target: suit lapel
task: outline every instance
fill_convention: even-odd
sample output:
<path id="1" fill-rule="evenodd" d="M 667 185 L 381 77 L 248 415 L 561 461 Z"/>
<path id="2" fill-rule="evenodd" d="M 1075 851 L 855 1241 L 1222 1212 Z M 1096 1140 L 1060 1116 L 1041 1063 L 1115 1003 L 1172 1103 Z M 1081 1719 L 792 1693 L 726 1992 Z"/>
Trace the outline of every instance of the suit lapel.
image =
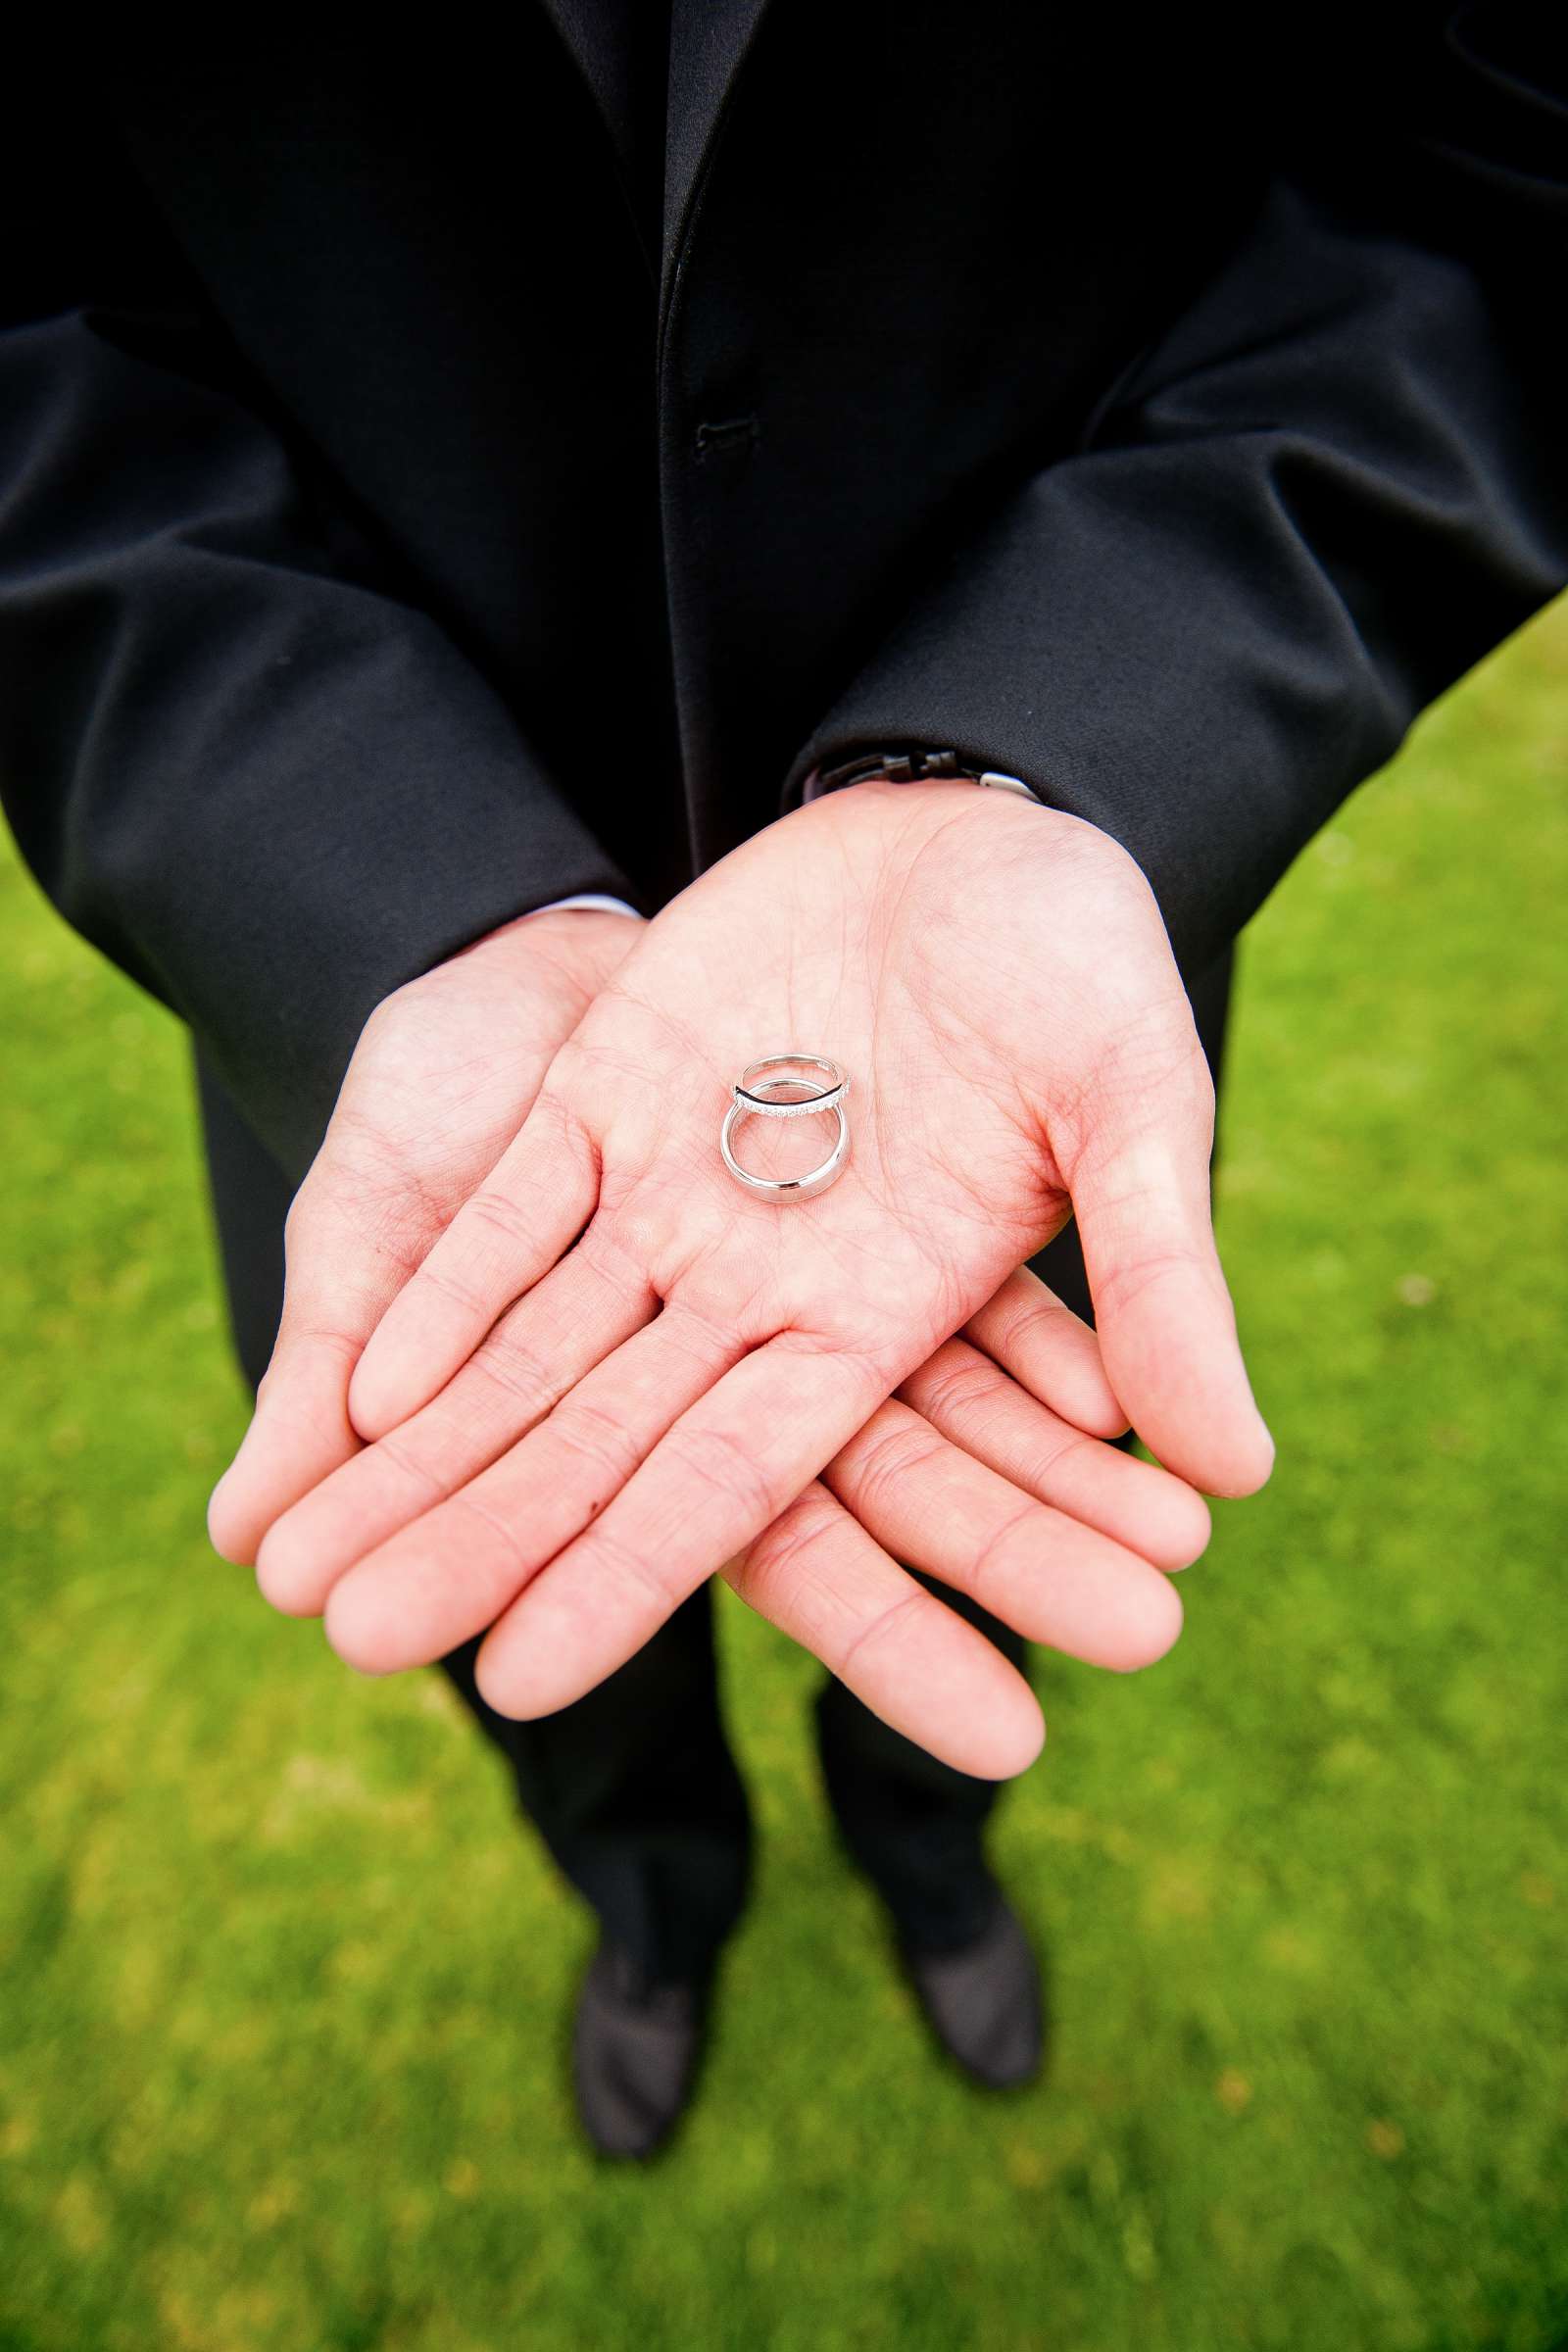
<path id="1" fill-rule="evenodd" d="M 629 107 L 665 102 L 666 153 L 662 250 L 659 261 L 662 314 L 682 246 L 690 206 L 727 98 L 770 0 L 670 0 L 670 61 L 666 93 L 631 89 L 621 32 L 625 7 L 636 8 L 642 0 L 540 0 L 589 88 L 612 142 L 621 155 Z"/>
<path id="2" fill-rule="evenodd" d="M 685 235 L 690 207 L 731 89 L 771 0 L 671 0 L 670 62 L 667 113 L 662 272 L 664 298 L 667 303 L 670 280 Z"/>

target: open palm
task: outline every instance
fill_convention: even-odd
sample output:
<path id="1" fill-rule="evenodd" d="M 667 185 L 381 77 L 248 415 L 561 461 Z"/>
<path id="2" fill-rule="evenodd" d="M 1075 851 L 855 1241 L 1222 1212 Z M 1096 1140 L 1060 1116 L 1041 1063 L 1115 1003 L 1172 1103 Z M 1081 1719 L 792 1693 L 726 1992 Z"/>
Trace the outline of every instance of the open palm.
<path id="1" fill-rule="evenodd" d="M 555 1058 L 518 1135 L 382 1316 L 354 1370 L 349 1401 L 355 1427 L 410 1478 L 428 1476 L 410 1443 L 477 1349 L 515 1394 L 555 1404 L 505 1455 L 362 1557 L 326 1600 L 328 1633 L 368 1666 L 401 1662 L 411 1621 L 460 1588 L 488 1635 L 476 1664 L 481 1690 L 504 1713 L 544 1714 L 579 1695 L 635 1651 L 685 1594 L 720 1567 L 745 1578 L 749 1548 L 837 1459 L 895 1391 L 986 1303 L 1077 1207 L 1112 1389 L 1152 1447 L 1196 1486 L 1245 1492 L 1266 1477 L 1272 1451 L 1250 1399 L 1209 1229 L 1206 1163 L 1213 1098 L 1153 901 L 1130 859 L 1090 827 L 1025 803 L 961 787 L 868 785 L 796 811 L 714 866 L 650 924 Z M 1136 1664 L 1167 1647 L 1176 1627 L 1168 1583 L 1120 1544 L 1012 1491 L 1016 1508 L 966 1551 L 978 1597 L 1021 1631 L 1111 1664 Z M 784 1207 L 742 1191 L 721 1165 L 716 1135 L 734 1074 L 757 1055 L 795 1047 L 830 1055 L 852 1074 L 853 1160 L 830 1192 Z M 956 1636 L 936 1638 L 919 1590 L 869 1538 L 859 1572 L 823 1596 L 801 1566 L 802 1606 L 775 1592 L 774 1612 L 822 1651 L 900 1654 L 939 1716 Z M 747 1123 L 745 1149 L 821 1155 L 815 1119 Z M 321 1522 L 291 1511 L 262 1544 L 278 1575 Z M 901 1466 L 895 1428 L 883 1447 L 883 1476 Z M 576 1383 L 559 1403 L 565 1349 Z"/>

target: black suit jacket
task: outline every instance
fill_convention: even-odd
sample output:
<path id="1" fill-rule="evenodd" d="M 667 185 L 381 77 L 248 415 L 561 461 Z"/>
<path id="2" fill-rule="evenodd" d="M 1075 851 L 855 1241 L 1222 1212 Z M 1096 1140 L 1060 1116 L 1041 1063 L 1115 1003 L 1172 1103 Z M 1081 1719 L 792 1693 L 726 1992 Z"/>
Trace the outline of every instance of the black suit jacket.
<path id="1" fill-rule="evenodd" d="M 1392 751 L 1414 712 L 1568 579 L 1561 324 L 1568 240 L 1568 79 L 1558 12 L 1531 5 L 1280 10 L 1239 39 L 1215 12 L 1081 12 L 989 0 L 675 0 L 662 217 L 626 146 L 627 70 L 606 15 L 588 0 L 533 0 L 495 60 L 459 27 L 416 48 L 323 33 L 305 50 L 250 37 L 158 52 L 145 35 L 12 72 L 0 168 L 11 176 L 0 381 L 0 777 L 21 849 L 69 921 L 186 1019 L 257 1134 L 295 1179 L 311 1157 L 362 1022 L 381 995 L 506 918 L 574 889 L 617 890 L 649 909 L 789 805 L 815 760 L 898 741 L 949 744 L 1108 830 L 1143 863 L 1189 972 L 1220 951 L 1340 800 Z"/>

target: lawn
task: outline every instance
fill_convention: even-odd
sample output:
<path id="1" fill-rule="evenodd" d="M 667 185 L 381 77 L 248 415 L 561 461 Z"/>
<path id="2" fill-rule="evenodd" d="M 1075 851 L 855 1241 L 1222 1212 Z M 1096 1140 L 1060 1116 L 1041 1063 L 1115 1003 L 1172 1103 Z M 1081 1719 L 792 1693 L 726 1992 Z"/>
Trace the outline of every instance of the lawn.
<path id="1" fill-rule="evenodd" d="M 998 2103 L 938 2067 L 889 1965 L 877 1915 L 828 1840 L 805 1729 L 815 1667 L 721 1592 L 729 1705 L 763 1832 L 759 1898 L 734 1947 L 702 2102 L 666 2163 L 644 2175 L 596 2170 L 574 2133 L 560 2031 L 588 1932 L 512 1821 L 504 1782 L 435 1675 L 363 1682 L 207 1548 L 204 1502 L 246 1419 L 221 1322 L 181 1031 L 67 932 L 9 856 L 0 866 L 1 1672 L 10 1840 L 0 1886 L 0 2344 L 10 2352 L 702 2352 L 900 2346 L 900 2352 L 1544 2349 L 1568 2332 L 1568 1606 L 1563 906 L 1568 904 L 1568 606 L 1561 606 L 1466 682 L 1309 851 L 1250 932 L 1223 1131 L 1222 1240 L 1279 1468 L 1259 1500 L 1222 1509 L 1171 1658 L 1131 1679 L 1040 1657 L 1049 1747 L 999 1816 L 998 1859 L 1050 1954 L 1055 2053 L 1044 2086 Z"/>

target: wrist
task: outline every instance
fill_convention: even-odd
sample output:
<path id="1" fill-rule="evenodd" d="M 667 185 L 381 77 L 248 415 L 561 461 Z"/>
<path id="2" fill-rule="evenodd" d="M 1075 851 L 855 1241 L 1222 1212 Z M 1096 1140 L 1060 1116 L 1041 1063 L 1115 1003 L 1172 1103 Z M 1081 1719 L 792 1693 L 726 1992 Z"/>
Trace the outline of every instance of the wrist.
<path id="1" fill-rule="evenodd" d="M 520 916 L 506 928 L 506 937 L 518 953 L 537 957 L 541 953 L 582 974 L 586 985 L 597 988 L 631 951 L 647 919 L 630 906 L 569 904 L 544 906 Z"/>
<path id="2" fill-rule="evenodd" d="M 813 766 L 794 793 L 787 793 L 785 811 L 836 796 L 847 802 L 871 792 L 887 798 L 890 806 L 946 805 L 961 792 L 969 794 L 976 805 L 1030 814 L 1022 835 L 1043 848 L 1049 835 L 1054 851 L 1081 857 L 1097 868 L 1115 872 L 1149 896 L 1154 895 L 1147 873 L 1123 843 L 1092 820 L 1074 815 L 1050 799 L 1044 783 L 995 769 L 953 749 L 908 745 L 832 758 Z"/>
<path id="3" fill-rule="evenodd" d="M 629 954 L 647 920 L 633 908 L 571 904 L 547 906 L 514 917 L 469 945 L 426 979 L 476 957 L 503 969 L 537 970 L 543 961 L 573 977 L 591 994 Z"/>

